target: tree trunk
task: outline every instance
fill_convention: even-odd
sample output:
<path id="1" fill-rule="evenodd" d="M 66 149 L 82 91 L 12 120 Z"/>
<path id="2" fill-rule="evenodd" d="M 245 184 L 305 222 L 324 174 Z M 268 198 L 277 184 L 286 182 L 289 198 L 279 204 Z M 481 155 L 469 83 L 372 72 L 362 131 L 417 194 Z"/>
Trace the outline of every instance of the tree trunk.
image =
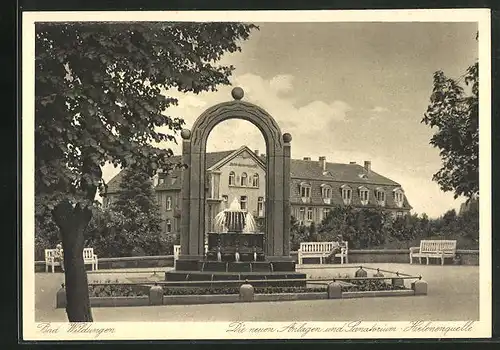
<path id="1" fill-rule="evenodd" d="M 58 204 L 55 208 L 52 214 L 55 222 L 59 227 L 61 234 L 64 253 L 65 277 L 65 284 L 67 303 L 66 310 L 69 322 L 93 322 L 88 291 L 88 281 L 83 259 L 84 239 L 84 232 L 92 216 L 91 210 L 78 204 L 74 206 L 68 202 L 65 201 Z"/>

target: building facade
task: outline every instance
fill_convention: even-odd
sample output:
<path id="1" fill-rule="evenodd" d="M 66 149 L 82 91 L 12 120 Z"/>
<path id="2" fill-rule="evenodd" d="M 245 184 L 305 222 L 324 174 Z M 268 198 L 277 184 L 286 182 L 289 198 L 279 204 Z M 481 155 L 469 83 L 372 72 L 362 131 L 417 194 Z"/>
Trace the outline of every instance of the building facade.
<path id="1" fill-rule="evenodd" d="M 360 208 L 381 207 L 391 212 L 394 217 L 406 215 L 410 212 L 411 207 L 400 184 L 371 170 L 371 162 L 365 161 L 363 165 L 359 165 L 354 162 L 348 164 L 330 163 L 323 157 L 319 157 L 318 162 L 305 157 L 303 160 L 291 159 L 290 165 L 291 173 L 290 198 L 292 216 L 304 224 L 320 223 L 332 207 L 342 205 L 349 205 Z M 237 150 L 207 153 L 206 158 L 207 175 L 208 180 L 205 188 L 207 192 L 207 206 L 205 222 L 207 232 L 214 231 L 214 217 L 236 199 L 240 204 L 241 208 L 249 211 L 257 218 L 265 219 L 265 156 L 256 151 L 252 151 L 245 145 Z M 157 174 L 153 179 L 161 214 L 164 221 L 164 233 L 180 233 L 181 201 L 181 169 L 176 169 L 167 174 Z M 108 183 L 108 189 L 103 201 L 104 208 L 109 205 L 118 192 L 121 179 L 121 172 Z M 172 157 L 172 162 L 181 162 L 181 156 Z"/>

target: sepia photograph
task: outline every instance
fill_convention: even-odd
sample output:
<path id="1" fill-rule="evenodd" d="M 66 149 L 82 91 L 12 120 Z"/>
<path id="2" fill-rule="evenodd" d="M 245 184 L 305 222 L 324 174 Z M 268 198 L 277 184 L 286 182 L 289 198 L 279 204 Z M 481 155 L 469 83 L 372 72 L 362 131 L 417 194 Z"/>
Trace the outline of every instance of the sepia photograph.
<path id="1" fill-rule="evenodd" d="M 444 10 L 91 12 L 24 12 L 22 16 L 22 260 L 22 340 L 118 340 L 491 338 L 491 133 L 490 12 L 483 9 Z"/>

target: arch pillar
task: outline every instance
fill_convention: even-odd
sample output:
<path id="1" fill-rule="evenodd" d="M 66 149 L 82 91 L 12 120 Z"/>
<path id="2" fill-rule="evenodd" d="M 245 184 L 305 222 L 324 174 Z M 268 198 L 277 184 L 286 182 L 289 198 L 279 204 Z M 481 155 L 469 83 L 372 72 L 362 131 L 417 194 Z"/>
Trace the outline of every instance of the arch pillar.
<path id="1" fill-rule="evenodd" d="M 266 224 L 265 237 L 265 256 L 268 261 L 291 261 L 290 252 L 290 175 L 291 135 L 287 133 L 283 134 L 275 120 L 263 109 L 253 104 L 241 100 L 244 91 L 240 88 L 234 88 L 232 93 L 234 101 L 222 103 L 211 107 L 201 114 L 194 124 L 191 130 L 186 129 L 181 132 L 182 140 L 182 162 L 188 166 L 181 172 L 182 186 L 181 193 L 182 197 L 181 234 L 181 250 L 177 266 L 184 265 L 186 270 L 190 265 L 194 270 L 194 263 L 202 259 L 204 255 L 206 192 L 207 179 L 206 174 L 206 146 L 208 137 L 213 128 L 220 123 L 229 119 L 240 119 L 249 121 L 261 131 L 266 143 L 266 179 L 265 220 Z"/>

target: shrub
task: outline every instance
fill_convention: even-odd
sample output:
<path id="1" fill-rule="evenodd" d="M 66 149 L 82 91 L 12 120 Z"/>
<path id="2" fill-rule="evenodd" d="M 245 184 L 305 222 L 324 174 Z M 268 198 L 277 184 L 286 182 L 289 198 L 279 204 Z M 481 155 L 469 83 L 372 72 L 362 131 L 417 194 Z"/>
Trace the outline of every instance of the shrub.
<path id="1" fill-rule="evenodd" d="M 116 283 L 108 283 L 110 284 L 89 285 L 89 295 L 92 297 L 109 297 L 126 296 L 130 297 L 139 296 L 145 296 L 149 295 L 149 286 L 145 285 L 127 285 Z M 163 286 L 164 295 L 172 296 L 177 295 L 230 295 L 239 294 L 239 287 L 173 287 Z M 395 286 L 380 280 L 349 280 L 354 286 L 342 286 L 342 291 L 369 291 L 392 290 L 397 290 L 408 289 L 403 286 Z M 325 286 L 321 287 L 255 287 L 254 292 L 258 294 L 303 293 L 318 293 L 326 292 Z"/>

